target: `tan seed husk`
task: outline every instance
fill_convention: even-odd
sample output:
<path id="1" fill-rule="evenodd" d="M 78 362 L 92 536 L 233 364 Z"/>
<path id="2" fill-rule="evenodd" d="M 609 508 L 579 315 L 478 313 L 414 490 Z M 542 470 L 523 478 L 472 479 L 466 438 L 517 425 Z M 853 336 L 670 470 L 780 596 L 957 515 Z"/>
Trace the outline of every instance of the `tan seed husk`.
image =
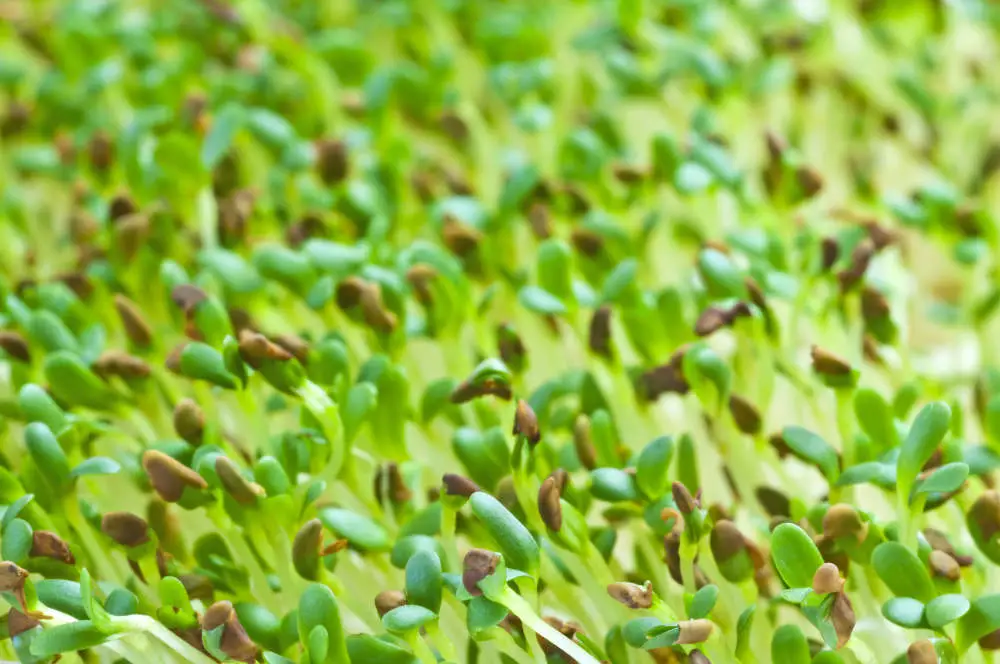
<path id="1" fill-rule="evenodd" d="M 711 664 L 711 660 L 699 650 L 693 650 L 689 655 L 688 664 Z"/>
<path id="2" fill-rule="evenodd" d="M 88 145 L 88 154 L 92 168 L 97 171 L 105 171 L 109 169 L 115 158 L 115 150 L 114 143 L 108 134 L 103 131 L 97 131 L 91 138 Z"/>
<path id="3" fill-rule="evenodd" d="M 603 305 L 594 312 L 589 325 L 588 334 L 588 344 L 591 351 L 603 357 L 611 357 L 611 309 L 607 305 Z"/>
<path id="4" fill-rule="evenodd" d="M 200 600 L 207 603 L 213 599 L 214 595 L 214 588 L 209 578 L 198 574 L 183 574 L 178 577 L 189 596 L 193 600 Z"/>
<path id="5" fill-rule="evenodd" d="M 349 163 L 347 147 L 343 141 L 334 139 L 321 139 L 315 142 L 317 172 L 325 184 L 332 185 L 339 183 L 347 177 L 349 169 Z"/>
<path id="6" fill-rule="evenodd" d="M 759 433 L 762 427 L 762 421 L 760 413 L 754 405 L 748 400 L 736 394 L 731 394 L 728 404 L 731 416 L 741 432 L 750 435 L 755 435 Z"/>
<path id="7" fill-rule="evenodd" d="M 875 251 L 875 247 L 871 240 L 866 239 L 858 244 L 854 249 L 851 256 L 851 263 L 847 268 L 838 273 L 837 277 L 841 287 L 841 290 L 846 292 L 861 280 L 867 270 Z"/>
<path id="8" fill-rule="evenodd" d="M 450 402 L 457 404 L 465 403 L 475 398 L 482 396 L 492 395 L 504 400 L 510 400 L 513 396 L 510 386 L 503 382 L 492 380 L 488 380 L 475 384 L 468 380 L 465 380 L 456 387 L 450 396 Z"/>
<path id="9" fill-rule="evenodd" d="M 240 622 L 232 605 L 227 599 L 211 605 L 202 618 L 201 625 L 203 630 L 210 631 L 224 624 L 224 627 L 220 643 L 220 650 L 230 658 L 238 661 L 251 662 L 257 657 L 257 647 L 250 639 Z"/>
<path id="10" fill-rule="evenodd" d="M 171 300 L 186 314 L 190 314 L 200 304 L 208 299 L 208 295 L 200 288 L 191 284 L 182 284 L 173 288 L 171 292 Z"/>
<path id="11" fill-rule="evenodd" d="M 314 216 L 308 215 L 288 227 L 285 233 L 285 240 L 288 245 L 293 248 L 298 248 L 309 239 L 322 235 L 324 231 L 324 226 L 321 220 Z"/>
<path id="12" fill-rule="evenodd" d="M 733 522 L 729 520 L 719 520 L 715 525 L 710 535 L 710 549 L 714 559 L 720 563 L 726 562 L 746 549 L 746 539 Z"/>
<path id="13" fill-rule="evenodd" d="M 539 490 L 538 499 L 538 505 L 539 513 L 543 521 L 548 528 L 556 532 L 561 530 L 563 519 L 562 510 L 560 500 L 561 488 L 558 486 L 556 478 L 551 475 L 543 481 Z"/>
<path id="14" fill-rule="evenodd" d="M 755 494 L 758 500 L 770 516 L 775 517 L 786 517 L 790 516 L 790 502 L 787 496 L 778 490 L 768 486 L 762 486 L 755 489 Z"/>
<path id="15" fill-rule="evenodd" d="M 821 262 L 822 270 L 826 272 L 831 269 L 838 259 L 840 255 L 840 248 L 835 238 L 829 237 L 824 237 L 821 242 Z"/>
<path id="16" fill-rule="evenodd" d="M 676 643 L 678 645 L 701 643 L 707 640 L 714 630 L 714 625 L 710 620 L 704 619 L 696 619 L 694 620 L 682 621 L 678 623 L 679 633 Z"/>
<path id="17" fill-rule="evenodd" d="M 23 587 L 25 581 L 28 577 L 28 572 L 12 562 L 8 561 L 4 561 L 0 563 L 0 592 L 13 591 Z"/>
<path id="18" fill-rule="evenodd" d="M 644 585 L 639 585 L 626 582 L 618 582 L 607 585 L 607 593 L 615 600 L 629 608 L 634 609 L 647 609 L 651 607 L 653 602 L 653 596 L 652 583 L 647 580 Z"/>
<path id="19" fill-rule="evenodd" d="M 15 608 L 11 607 L 8 612 L 7 619 L 7 629 L 8 633 L 11 638 L 15 637 L 37 627 L 41 624 L 36 618 L 25 614 L 19 611 Z"/>
<path id="20" fill-rule="evenodd" d="M 392 503 L 401 504 L 408 502 L 412 497 L 412 492 L 406 484 L 400 471 L 398 464 L 391 462 L 384 467 L 379 467 L 375 474 L 373 482 L 374 486 L 374 494 L 377 500 L 381 503 L 383 499 L 385 486 L 388 480 L 389 497 Z"/>
<path id="21" fill-rule="evenodd" d="M 347 146 L 343 141 L 331 139 L 322 139 L 316 142 L 316 168 L 324 184 L 331 185 L 341 182 L 346 178 L 350 165 L 347 152 Z"/>
<path id="22" fill-rule="evenodd" d="M 292 355 L 301 363 L 304 365 L 308 363 L 310 348 L 309 344 L 303 339 L 297 335 L 284 333 L 273 337 L 272 342 Z"/>
<path id="23" fill-rule="evenodd" d="M 616 179 L 624 184 L 635 184 L 643 181 L 648 175 L 647 169 L 632 164 L 620 163 L 613 166 L 612 173 Z"/>
<path id="24" fill-rule="evenodd" d="M 538 443 L 541 435 L 536 414 L 528 403 L 522 399 L 517 402 L 512 434 L 516 436 L 523 436 L 530 444 L 534 445 Z"/>
<path id="25" fill-rule="evenodd" d="M 585 256 L 593 258 L 598 256 L 604 247 L 605 241 L 603 236 L 592 230 L 578 227 L 571 230 L 571 242 L 576 250 Z"/>
<path id="26" fill-rule="evenodd" d="M 74 565 L 76 561 L 67 543 L 54 532 L 42 530 L 33 531 L 32 546 L 29 555 L 32 557 L 44 557 L 62 562 L 68 565 Z"/>
<path id="27" fill-rule="evenodd" d="M 679 512 L 685 516 L 691 514 L 698 508 L 698 504 L 688 489 L 683 483 L 677 482 L 673 482 L 672 487 L 672 492 L 673 498 Z"/>
<path id="28" fill-rule="evenodd" d="M 955 558 L 945 552 L 937 550 L 932 550 L 927 560 L 933 576 L 955 582 L 961 578 L 961 570 L 959 565 Z"/>
<path id="29" fill-rule="evenodd" d="M 834 563 L 828 562 L 824 562 L 817 570 L 814 574 L 812 581 L 812 588 L 815 593 L 824 594 L 839 592 L 842 588 L 844 584 L 844 580 L 841 576 L 838 567 Z"/>
<path id="30" fill-rule="evenodd" d="M 838 503 L 830 507 L 824 516 L 822 524 L 824 534 L 829 537 L 834 538 L 853 536 L 860 541 L 864 540 L 867 534 L 868 526 L 861 518 L 858 512 L 850 504 Z"/>
<path id="31" fill-rule="evenodd" d="M 106 513 L 102 518 L 101 525 L 102 532 L 120 545 L 131 548 L 139 546 L 150 541 L 149 534 L 149 527 L 146 521 L 137 515 L 127 512 L 119 511 Z"/>
<path id="32" fill-rule="evenodd" d="M 374 603 L 378 614 L 380 618 L 390 611 L 408 604 L 404 593 L 398 590 L 385 590 L 378 593 L 375 598 Z"/>
<path id="33" fill-rule="evenodd" d="M 471 549 L 466 554 L 463 561 L 463 569 L 462 580 L 465 588 L 472 596 L 482 596 L 482 592 L 477 584 L 494 573 L 499 562 L 499 554 L 483 549 Z"/>
<path id="34" fill-rule="evenodd" d="M 984 541 L 990 541 L 1000 530 L 1000 494 L 993 490 L 987 490 L 976 500 L 969 512 L 969 517 L 978 527 Z"/>
<path id="35" fill-rule="evenodd" d="M 841 591 L 837 593 L 831 612 L 830 619 L 834 626 L 837 636 L 837 648 L 841 648 L 846 644 L 853 632 L 856 622 L 856 616 L 851 602 L 846 593 Z"/>
<path id="36" fill-rule="evenodd" d="M 146 361 L 119 350 L 107 350 L 102 353 L 92 365 L 93 371 L 103 377 L 116 376 L 128 380 L 147 378 L 151 373 L 151 368 Z"/>
<path id="37" fill-rule="evenodd" d="M 31 361 L 31 355 L 29 345 L 27 341 L 21 334 L 10 330 L 0 331 L 0 348 L 8 354 L 11 358 L 27 363 Z"/>
<path id="38" fill-rule="evenodd" d="M 431 288 L 431 284 L 438 276 L 437 270 L 431 266 L 423 263 L 420 263 L 409 268 L 406 273 L 406 277 L 407 281 L 413 289 L 416 298 L 418 302 L 425 306 L 429 306 L 433 304 L 433 292 Z"/>
<path id="39" fill-rule="evenodd" d="M 579 414 L 574 422 L 573 432 L 574 448 L 581 463 L 586 469 L 591 470 L 597 467 L 597 456 L 596 449 L 592 441 L 591 434 L 590 421 L 588 416 L 584 414 Z"/>
<path id="40" fill-rule="evenodd" d="M 997 629 L 979 639 L 978 644 L 984 650 L 994 651 L 995 650 L 1000 650 L 1000 629 Z"/>
<path id="41" fill-rule="evenodd" d="M 906 655 L 908 664 L 938 664 L 939 660 L 936 650 L 932 642 L 928 639 L 922 639 L 912 643 L 907 649 Z"/>
<path id="42" fill-rule="evenodd" d="M 177 502 L 181 497 L 185 488 L 190 487 L 194 489 L 207 489 L 207 483 L 199 474 L 166 454 L 157 450 L 147 450 L 143 455 L 142 461 L 143 467 L 147 474 L 154 489 L 161 498 L 168 502 Z"/>
<path id="43" fill-rule="evenodd" d="M 306 522 L 297 532 L 294 538 L 292 550 L 293 558 L 300 559 L 316 555 L 322 545 L 323 529 L 321 521 L 317 517 Z"/>
<path id="44" fill-rule="evenodd" d="M 814 371 L 820 374 L 833 376 L 850 374 L 852 368 L 850 363 L 834 353 L 813 345 L 811 351 L 812 364 Z"/>
<path id="45" fill-rule="evenodd" d="M 151 328 L 137 304 L 122 294 L 116 294 L 114 298 L 114 305 L 127 336 L 134 345 L 145 348 L 151 345 L 153 337 Z"/>
<path id="46" fill-rule="evenodd" d="M 811 198 L 820 192 L 823 187 L 823 180 L 819 173 L 813 167 L 803 166 L 796 169 L 796 179 L 800 188 L 806 197 Z"/>
<path id="47" fill-rule="evenodd" d="M 244 361 L 253 368 L 259 368 L 265 361 L 273 361 L 284 362 L 292 359 L 293 355 L 282 347 L 272 342 L 268 338 L 261 334 L 247 330 L 240 333 L 239 344 L 239 352 Z"/>
<path id="48" fill-rule="evenodd" d="M 184 440 L 193 446 L 197 447 L 203 444 L 205 424 L 205 419 L 203 411 L 195 401 L 189 398 L 183 398 L 176 405 L 173 412 L 173 426 L 177 434 Z"/>
<path id="49" fill-rule="evenodd" d="M 475 251 L 482 241 L 483 235 L 479 230 L 462 223 L 453 218 L 447 217 L 444 222 L 442 230 L 442 241 L 451 252 L 460 257 L 466 257 Z"/>
<path id="50" fill-rule="evenodd" d="M 887 317 L 890 313 L 890 306 L 885 296 L 881 292 L 874 288 L 867 286 L 863 288 L 861 295 L 861 310 L 864 321 L 872 321 Z"/>
<path id="51" fill-rule="evenodd" d="M 549 238 L 552 234 L 551 227 L 551 214 L 548 206 L 545 202 L 537 201 L 532 204 L 528 211 L 527 216 L 528 221 L 534 235 L 537 239 L 542 240 Z"/>
<path id="52" fill-rule="evenodd" d="M 498 350 L 501 360 L 510 367 L 514 368 L 523 366 L 524 361 L 526 354 L 526 349 L 522 340 L 513 327 L 505 323 L 499 326 L 497 331 L 498 345 Z"/>
<path id="53" fill-rule="evenodd" d="M 479 486 L 472 480 L 464 476 L 452 473 L 445 473 L 442 479 L 446 495 L 468 498 L 474 493 L 481 490 Z"/>
<path id="54" fill-rule="evenodd" d="M 738 318 L 751 316 L 751 310 L 745 302 L 739 302 L 728 308 L 713 306 L 706 308 L 701 314 L 695 324 L 694 329 L 695 334 L 700 337 L 706 337 L 721 329 L 732 325 Z"/>
<path id="55" fill-rule="evenodd" d="M 243 505 L 255 505 L 257 500 L 265 495 L 264 489 L 259 485 L 246 479 L 232 460 L 227 457 L 220 455 L 215 458 L 215 470 L 225 491 L 237 502 Z"/>
<path id="56" fill-rule="evenodd" d="M 366 283 L 360 293 L 359 302 L 363 317 L 367 325 L 379 332 L 390 333 L 396 328 L 398 321 L 395 314 L 385 308 L 381 295 L 381 288 L 376 284 Z"/>
<path id="57" fill-rule="evenodd" d="M 165 359 L 165 365 L 168 370 L 175 374 L 180 374 L 180 360 L 183 352 L 187 345 L 187 343 L 181 343 L 173 348 L 167 355 Z"/>

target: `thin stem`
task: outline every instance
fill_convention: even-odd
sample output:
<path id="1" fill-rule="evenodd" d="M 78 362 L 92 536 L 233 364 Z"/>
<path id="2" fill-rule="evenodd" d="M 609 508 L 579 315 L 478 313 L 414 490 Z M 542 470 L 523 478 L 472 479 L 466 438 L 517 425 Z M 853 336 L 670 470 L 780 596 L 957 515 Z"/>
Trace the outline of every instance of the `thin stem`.
<path id="1" fill-rule="evenodd" d="M 420 635 L 418 630 L 413 630 L 406 635 L 405 639 L 410 646 L 414 653 L 423 664 L 437 664 L 437 659 L 427 644 Z"/>
<path id="2" fill-rule="evenodd" d="M 505 632 L 502 632 L 503 635 L 491 642 L 487 642 L 499 651 L 519 664 L 535 664 L 534 660 L 524 651 L 518 647 L 511 636 Z M 499 655 L 495 661 L 501 661 Z"/>
<path id="3" fill-rule="evenodd" d="M 215 664 L 214 660 L 196 649 L 171 632 L 156 620 L 144 615 L 131 615 L 120 617 L 112 617 L 112 624 L 126 629 L 131 632 L 147 634 L 154 637 L 182 657 L 190 664 Z"/>
<path id="4" fill-rule="evenodd" d="M 681 543 L 679 553 L 682 579 L 685 592 L 690 593 L 696 592 L 695 560 L 695 556 L 697 552 L 697 545 L 687 542 L 685 538 Z"/>
<path id="5" fill-rule="evenodd" d="M 446 500 L 442 502 L 441 541 L 449 565 L 449 569 L 453 570 L 457 570 L 461 569 L 460 560 L 458 554 L 456 539 L 456 524 L 457 512 L 446 504 Z"/>
<path id="6" fill-rule="evenodd" d="M 540 635 L 579 664 L 600 664 L 594 657 L 539 617 L 527 601 L 509 588 L 505 588 L 503 594 L 496 599 L 521 620 L 524 627 Z"/>
<path id="7" fill-rule="evenodd" d="M 458 655 L 454 645 L 450 639 L 442 632 L 437 622 L 432 622 L 425 625 L 425 630 L 445 660 L 451 662 L 458 662 Z"/>

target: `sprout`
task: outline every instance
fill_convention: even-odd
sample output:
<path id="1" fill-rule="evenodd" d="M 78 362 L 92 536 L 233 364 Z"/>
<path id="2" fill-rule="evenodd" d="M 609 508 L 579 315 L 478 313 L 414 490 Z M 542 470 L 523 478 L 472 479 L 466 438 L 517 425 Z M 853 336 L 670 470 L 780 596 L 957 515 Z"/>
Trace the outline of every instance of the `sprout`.
<path id="1" fill-rule="evenodd" d="M 991 121 L 1000 85 L 985 57 L 996 51 L 999 14 L 990 3 L 574 2 L 349 2 L 335 11 L 296 2 L 36 3 L 0 3 L 0 166 L 0 593 L 6 603 L 0 660 L 50 664 L 58 659 L 94 662 L 320 664 L 636 664 L 641 661 L 735 664 L 989 663 L 1000 644 L 1000 395 L 996 211 L 1000 150 Z"/>

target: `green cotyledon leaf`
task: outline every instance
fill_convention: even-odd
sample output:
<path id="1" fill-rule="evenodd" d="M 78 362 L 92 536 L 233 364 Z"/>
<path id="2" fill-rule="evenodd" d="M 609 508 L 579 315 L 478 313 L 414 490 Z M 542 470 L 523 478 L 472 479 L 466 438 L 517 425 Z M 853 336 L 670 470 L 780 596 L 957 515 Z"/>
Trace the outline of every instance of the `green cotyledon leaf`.
<path id="1" fill-rule="evenodd" d="M 823 562 L 823 558 L 811 537 L 797 525 L 789 523 L 780 524 L 771 534 L 771 555 L 775 568 L 786 585 L 791 588 L 811 587 L 814 575 Z"/>
<path id="2" fill-rule="evenodd" d="M 923 466 L 930 458 L 947 433 L 950 425 L 951 411 L 947 404 L 939 401 L 924 406 L 918 413 L 902 445 L 897 464 L 897 480 L 900 492 L 907 495 Z"/>
<path id="3" fill-rule="evenodd" d="M 469 501 L 473 512 L 497 542 L 505 556 L 509 567 L 532 575 L 537 572 L 540 562 L 540 553 L 538 545 L 531 533 L 515 516 L 494 497 L 486 493 L 480 491 L 473 494 Z"/>

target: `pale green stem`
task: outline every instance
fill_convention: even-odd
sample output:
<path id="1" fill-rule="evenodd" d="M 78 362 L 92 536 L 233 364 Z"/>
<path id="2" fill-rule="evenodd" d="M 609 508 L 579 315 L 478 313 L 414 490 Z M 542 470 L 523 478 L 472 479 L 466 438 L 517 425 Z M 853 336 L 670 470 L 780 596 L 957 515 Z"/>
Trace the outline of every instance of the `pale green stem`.
<path id="1" fill-rule="evenodd" d="M 680 559 L 681 573 L 684 589 L 686 593 L 692 593 L 696 592 L 695 558 L 697 551 L 697 544 L 688 542 L 686 537 L 682 537 L 679 553 Z"/>
<path id="2" fill-rule="evenodd" d="M 457 548 L 456 537 L 456 522 L 457 512 L 442 501 L 441 541 L 449 566 L 449 570 L 460 570 L 461 566 Z"/>
<path id="3" fill-rule="evenodd" d="M 595 658 L 574 642 L 569 639 L 538 616 L 530 604 L 523 598 L 509 588 L 505 588 L 501 596 L 494 599 L 506 607 L 520 619 L 525 629 L 526 638 L 534 638 L 528 635 L 529 630 L 540 635 L 568 656 L 576 660 L 580 664 L 600 664 Z"/>
<path id="4" fill-rule="evenodd" d="M 435 621 L 425 625 L 425 630 L 445 660 L 449 662 L 458 662 L 458 656 L 454 645 L 450 639 L 442 632 L 438 623 Z"/>
<path id="5" fill-rule="evenodd" d="M 422 664 L 437 664 L 437 659 L 427 644 L 420 635 L 418 630 L 412 630 L 404 637 L 407 642 L 415 654 Z"/>
<path id="6" fill-rule="evenodd" d="M 113 561 L 100 555 L 106 548 L 99 543 L 94 536 L 90 525 L 81 514 L 79 505 L 74 497 L 69 497 L 64 503 L 65 516 L 81 541 L 96 575 L 100 578 L 124 586 L 123 579 Z"/>
<path id="7" fill-rule="evenodd" d="M 132 615 L 121 617 L 112 617 L 112 624 L 137 633 L 144 633 L 155 638 L 182 657 L 189 664 L 214 664 L 214 660 L 196 649 L 171 632 L 156 620 L 144 615 Z"/>

